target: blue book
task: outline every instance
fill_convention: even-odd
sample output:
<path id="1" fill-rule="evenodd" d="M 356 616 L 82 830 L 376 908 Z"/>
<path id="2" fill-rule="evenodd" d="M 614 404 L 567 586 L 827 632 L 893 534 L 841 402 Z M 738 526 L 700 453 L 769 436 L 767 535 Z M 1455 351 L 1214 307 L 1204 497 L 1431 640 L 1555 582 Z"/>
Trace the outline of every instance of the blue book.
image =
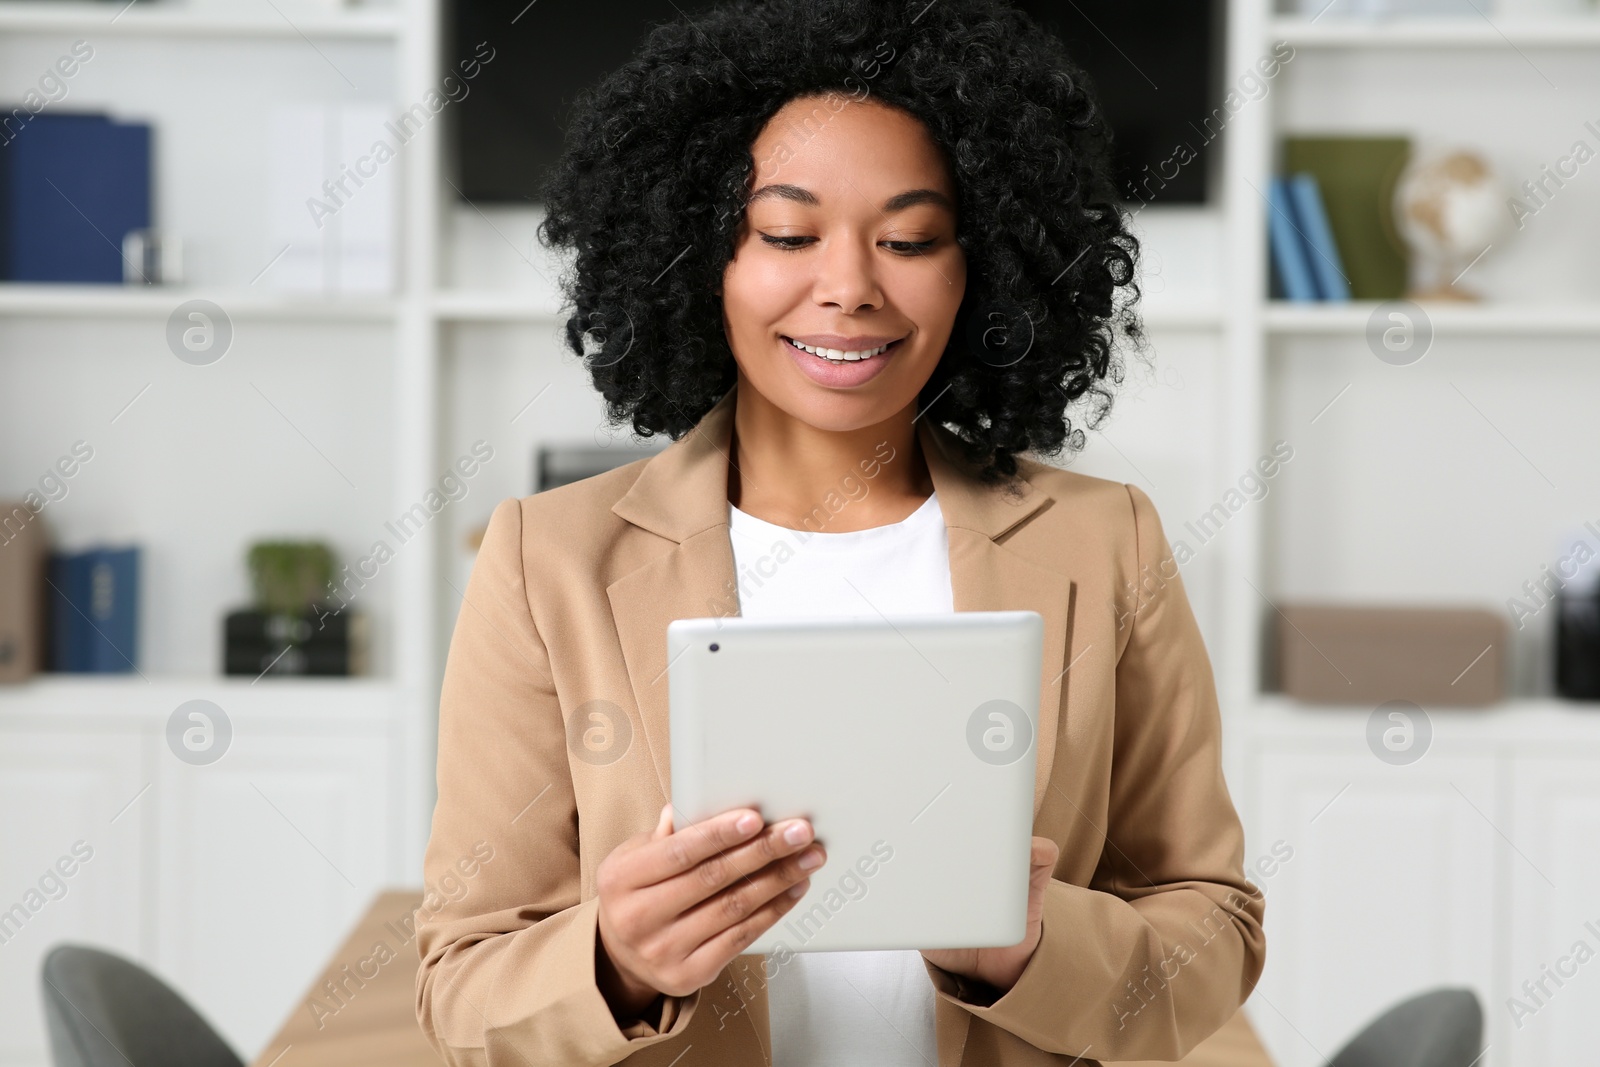
<path id="1" fill-rule="evenodd" d="M 89 585 L 89 555 L 85 553 L 68 553 L 52 552 L 49 557 L 47 574 L 49 586 L 50 622 L 50 651 L 47 669 L 58 672 L 79 672 L 87 669 L 88 635 L 92 632 L 86 619 Z"/>
<path id="2" fill-rule="evenodd" d="M 98 673 L 132 673 L 137 660 L 138 570 L 139 550 L 136 546 L 121 548 L 100 548 L 89 553 L 89 589 L 87 613 L 92 624 L 88 638 L 89 651 L 85 670 Z"/>
<path id="3" fill-rule="evenodd" d="M 130 230 L 148 228 L 151 218 L 150 127 L 146 124 L 117 122 L 102 114 L 44 112 L 33 117 L 0 151 L 0 255 L 0 279 L 23 282 L 66 282 L 123 283 L 122 239 Z"/>
<path id="4" fill-rule="evenodd" d="M 1328 220 L 1316 177 L 1309 173 L 1296 173 L 1288 179 L 1289 196 L 1304 238 L 1309 248 L 1308 259 L 1320 299 L 1347 303 L 1351 298 L 1351 291 Z"/>
<path id="5" fill-rule="evenodd" d="M 1284 297 L 1291 301 L 1315 301 L 1318 295 L 1308 257 L 1309 250 L 1301 234 L 1302 226 L 1296 214 L 1286 178 L 1274 176 L 1270 185 L 1269 237 L 1272 253 L 1272 261 L 1282 285 Z"/>

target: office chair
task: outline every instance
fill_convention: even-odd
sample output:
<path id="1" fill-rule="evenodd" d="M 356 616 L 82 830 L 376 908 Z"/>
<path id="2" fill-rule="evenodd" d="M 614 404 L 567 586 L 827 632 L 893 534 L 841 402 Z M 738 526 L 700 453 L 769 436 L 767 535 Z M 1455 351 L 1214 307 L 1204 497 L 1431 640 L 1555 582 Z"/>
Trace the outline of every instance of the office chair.
<path id="1" fill-rule="evenodd" d="M 1329 1062 L 1328 1067 L 1470 1067 L 1482 1053 L 1483 1014 L 1476 994 L 1467 988 L 1438 988 L 1415 995 L 1387 1009 L 1347 1042 Z"/>
<path id="2" fill-rule="evenodd" d="M 186 1001 L 159 978 L 133 962 L 102 950 L 80 945 L 62 944 L 52 947 L 43 960 L 40 981 L 54 1067 L 244 1067 L 240 1057 Z"/>

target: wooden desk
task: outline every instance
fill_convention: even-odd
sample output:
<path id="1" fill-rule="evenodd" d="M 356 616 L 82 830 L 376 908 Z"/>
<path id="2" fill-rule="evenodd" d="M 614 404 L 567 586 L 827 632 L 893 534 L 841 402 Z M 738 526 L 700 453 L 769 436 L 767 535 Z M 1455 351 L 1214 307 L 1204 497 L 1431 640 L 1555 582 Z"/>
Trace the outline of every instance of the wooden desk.
<path id="1" fill-rule="evenodd" d="M 414 983 L 419 963 L 414 935 L 414 911 L 422 904 L 422 890 L 394 890 L 380 893 L 259 1057 L 251 1067 L 442 1067 L 442 1062 L 421 1031 L 416 1017 Z M 338 999 L 326 991 L 324 981 L 345 984 Z M 386 946 L 388 957 L 376 952 L 378 945 Z"/>
<path id="2" fill-rule="evenodd" d="M 415 1020 L 414 981 L 418 964 L 412 915 L 422 902 L 421 890 L 392 890 L 378 896 L 263 1052 L 251 1064 L 257 1067 L 443 1067 Z M 1275 1067 L 1242 1011 L 1177 1064 L 1187 1067 Z M 1174 1061 L 1119 1061 L 1116 1067 L 1173 1067 Z M 343 985 L 334 995 L 325 984 Z"/>

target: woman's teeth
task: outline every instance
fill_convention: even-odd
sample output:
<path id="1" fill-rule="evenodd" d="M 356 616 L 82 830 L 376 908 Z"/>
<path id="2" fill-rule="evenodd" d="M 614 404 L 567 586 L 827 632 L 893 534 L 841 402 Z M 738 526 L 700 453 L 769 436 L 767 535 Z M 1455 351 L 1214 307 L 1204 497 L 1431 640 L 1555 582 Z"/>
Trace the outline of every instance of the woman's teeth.
<path id="1" fill-rule="evenodd" d="M 847 351 L 809 346 L 790 338 L 784 338 L 791 344 L 801 350 L 835 362 L 848 361 L 857 361 L 873 357 L 887 350 L 894 342 L 872 349 L 863 351 Z"/>

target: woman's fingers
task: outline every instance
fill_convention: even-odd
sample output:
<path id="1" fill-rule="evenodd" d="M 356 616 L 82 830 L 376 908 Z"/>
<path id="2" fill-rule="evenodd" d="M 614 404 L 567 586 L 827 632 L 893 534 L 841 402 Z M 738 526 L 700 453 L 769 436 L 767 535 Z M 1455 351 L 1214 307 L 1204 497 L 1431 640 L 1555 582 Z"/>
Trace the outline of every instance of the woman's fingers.
<path id="1" fill-rule="evenodd" d="M 796 885 L 805 886 L 818 866 L 802 867 L 801 860 L 811 854 L 826 858 L 821 846 L 811 845 L 792 855 L 775 860 L 702 900 L 683 912 L 673 932 L 672 950 L 687 955 L 732 928 L 748 922 L 760 914 L 763 907 L 783 896 Z M 756 926 L 752 938 L 766 927 Z M 791 901 L 804 893 L 802 889 Z"/>
<path id="2" fill-rule="evenodd" d="M 657 826 L 648 839 L 629 855 L 627 865 L 630 881 L 637 886 L 652 885 L 692 869 L 709 857 L 752 838 L 762 829 L 760 814 L 748 808 L 733 809 L 686 826 L 680 831 L 671 831 L 670 804 L 663 811 Z M 739 824 L 747 816 L 749 820 L 748 828 L 741 828 Z"/>
<path id="3" fill-rule="evenodd" d="M 1060 846 L 1050 838 L 1035 836 L 1032 839 L 1030 860 L 1033 874 L 1036 875 L 1041 867 L 1047 872 L 1052 872 L 1060 854 Z"/>
<path id="4" fill-rule="evenodd" d="M 760 894 L 763 888 L 755 883 L 757 873 L 807 852 L 825 855 L 821 846 L 811 840 L 809 825 L 798 819 L 804 832 L 797 842 L 790 842 L 784 834 L 792 822 L 774 824 L 750 840 L 707 858 L 694 868 L 648 888 L 645 893 L 653 913 L 670 916 L 686 913 L 720 894 L 742 885 L 752 887 L 751 891 Z M 805 876 L 805 871 L 795 870 L 795 877 Z M 694 947 L 695 941 L 685 945 L 685 950 Z"/>
<path id="5" fill-rule="evenodd" d="M 1027 913 L 1029 923 L 1036 921 L 1042 917 L 1044 890 L 1051 880 L 1055 866 L 1060 854 L 1060 845 L 1048 838 L 1036 836 L 1032 838 L 1030 861 L 1029 897 Z"/>
<path id="6" fill-rule="evenodd" d="M 601 866 L 599 891 L 602 898 L 602 934 L 609 951 L 615 942 L 620 972 L 625 968 L 648 986 L 668 992 L 698 988 L 710 980 L 741 948 L 732 949 L 720 959 L 713 958 L 717 945 L 749 945 L 802 895 L 809 875 L 825 858 L 824 850 L 813 841 L 807 820 L 789 820 L 750 833 L 739 829 L 738 822 L 750 809 L 734 809 L 673 832 L 669 804 L 652 830 L 629 839 Z M 789 840 L 784 831 L 799 825 L 798 840 Z M 809 868 L 799 866 L 803 856 L 814 856 L 815 864 Z M 791 896 L 786 892 L 799 883 L 801 891 Z M 664 872 L 666 876 L 652 881 L 650 876 Z"/>
<path id="7" fill-rule="evenodd" d="M 706 920 L 701 929 L 709 929 L 721 925 L 721 929 L 713 933 L 687 956 L 684 964 L 696 975 L 706 974 L 705 982 L 709 982 L 732 958 L 744 952 L 750 944 L 797 904 L 809 882 L 809 876 L 787 887 L 775 878 L 771 883 L 775 890 L 756 903 L 748 915 L 726 924 L 717 913 L 718 901 L 714 899 L 702 905 Z M 741 886 L 736 892 L 750 892 L 747 887 Z M 792 893 L 786 890 L 798 886 L 800 891 Z"/>
<path id="8" fill-rule="evenodd" d="M 645 889 L 651 901 L 651 910 L 665 917 L 675 916 L 770 864 L 805 849 L 812 841 L 811 827 L 805 819 L 786 820 L 767 827 L 750 837 L 733 829 L 739 816 L 749 809 L 737 809 L 688 826 L 664 839 L 653 839 L 632 858 L 639 864 L 629 868 L 635 884 Z M 799 830 L 798 840 L 790 841 L 788 834 L 792 827 Z M 713 843 L 728 842 L 719 850 L 707 851 Z M 694 862 L 686 867 L 679 857 L 694 857 Z M 651 876 L 662 871 L 670 872 L 658 878 Z"/>

